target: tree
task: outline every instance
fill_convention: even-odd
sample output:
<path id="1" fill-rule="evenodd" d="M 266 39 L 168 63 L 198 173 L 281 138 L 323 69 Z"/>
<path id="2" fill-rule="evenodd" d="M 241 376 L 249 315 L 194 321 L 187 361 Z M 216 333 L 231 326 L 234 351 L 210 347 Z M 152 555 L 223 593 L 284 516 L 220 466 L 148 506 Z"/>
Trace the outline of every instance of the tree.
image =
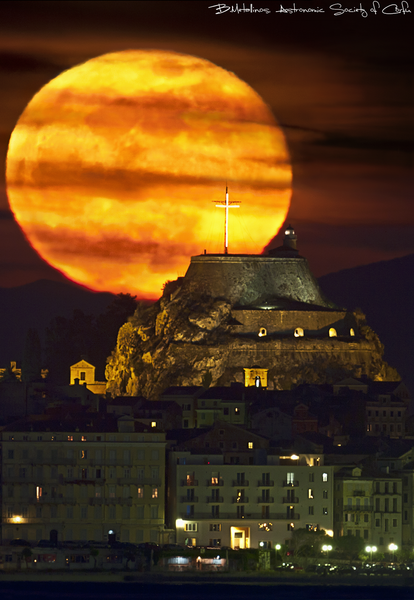
<path id="1" fill-rule="evenodd" d="M 22 366 L 22 381 L 26 383 L 33 382 L 41 377 L 41 367 L 42 353 L 39 335 L 37 330 L 30 328 L 27 331 L 23 355 Z"/>
<path id="2" fill-rule="evenodd" d="M 90 550 L 90 556 L 92 556 L 94 560 L 94 569 L 96 569 L 97 560 L 98 554 L 99 556 L 99 551 L 97 548 L 91 547 Z"/>
<path id="3" fill-rule="evenodd" d="M 357 560 L 359 554 L 363 551 L 365 544 L 363 538 L 350 535 L 340 537 L 335 540 L 335 545 L 337 549 L 345 556 L 350 560 Z"/>
<path id="4" fill-rule="evenodd" d="M 28 567 L 28 563 L 30 562 L 32 555 L 32 550 L 28 547 L 24 547 L 21 553 L 21 557 L 23 561 L 24 560 L 26 564 L 26 570 Z"/>
<path id="5" fill-rule="evenodd" d="M 83 357 L 96 367 L 96 380 L 103 380 L 105 367 L 107 358 L 115 347 L 119 329 L 135 311 L 137 304 L 136 297 L 129 294 L 118 294 L 104 312 L 96 318 L 92 315 L 85 314 L 79 309 L 74 309 L 72 318 L 60 317 L 54 318 L 46 330 L 46 360 L 51 380 L 60 383 L 67 383 L 69 379 L 69 368 Z"/>
<path id="6" fill-rule="evenodd" d="M 291 542 L 291 548 L 294 552 L 296 556 L 309 557 L 314 557 L 319 555 L 322 545 L 332 540 L 331 539 L 324 530 L 309 531 L 303 528 L 293 530 Z"/>

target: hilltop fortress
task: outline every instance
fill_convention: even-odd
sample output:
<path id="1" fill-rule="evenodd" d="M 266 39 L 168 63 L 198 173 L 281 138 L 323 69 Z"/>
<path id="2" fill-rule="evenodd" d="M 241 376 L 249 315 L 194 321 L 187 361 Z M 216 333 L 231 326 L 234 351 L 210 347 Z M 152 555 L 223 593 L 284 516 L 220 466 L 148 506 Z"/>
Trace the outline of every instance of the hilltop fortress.
<path id="1" fill-rule="evenodd" d="M 276 389 L 288 389 L 297 383 L 332 383 L 348 376 L 359 377 L 366 376 L 373 380 L 399 380 L 399 375 L 382 360 L 383 348 L 377 336 L 369 327 L 362 313 L 337 307 L 324 296 L 310 270 L 306 259 L 298 253 L 296 234 L 290 225 L 286 230 L 283 245 L 265 255 L 205 254 L 193 257 L 185 276 L 165 285 L 162 297 L 149 308 L 139 307 L 131 320 L 120 328 L 116 347 L 106 367 L 107 389 L 112 395 L 142 395 L 155 400 L 169 385 L 229 385 L 236 382 Z"/>

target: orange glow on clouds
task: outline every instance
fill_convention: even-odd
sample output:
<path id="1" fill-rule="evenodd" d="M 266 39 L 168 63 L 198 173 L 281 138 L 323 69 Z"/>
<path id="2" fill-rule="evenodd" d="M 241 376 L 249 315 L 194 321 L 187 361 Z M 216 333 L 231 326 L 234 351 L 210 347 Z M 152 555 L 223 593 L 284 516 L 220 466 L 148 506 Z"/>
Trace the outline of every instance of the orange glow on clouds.
<path id="1" fill-rule="evenodd" d="M 164 282 L 185 273 L 191 255 L 223 250 L 224 212 L 213 203 L 224 200 L 226 180 L 229 184 L 230 200 L 241 202 L 241 207 L 231 211 L 229 253 L 259 253 L 283 224 L 289 205 L 291 192 L 291 170 L 284 137 L 267 106 L 251 88 L 234 75 L 203 59 L 171 52 L 130 50 L 101 56 L 64 72 L 41 89 L 27 106 L 11 136 L 7 159 L 7 189 L 12 210 L 30 242 L 43 258 L 70 278 L 95 290 L 134 293 L 143 298 L 157 298 Z"/>

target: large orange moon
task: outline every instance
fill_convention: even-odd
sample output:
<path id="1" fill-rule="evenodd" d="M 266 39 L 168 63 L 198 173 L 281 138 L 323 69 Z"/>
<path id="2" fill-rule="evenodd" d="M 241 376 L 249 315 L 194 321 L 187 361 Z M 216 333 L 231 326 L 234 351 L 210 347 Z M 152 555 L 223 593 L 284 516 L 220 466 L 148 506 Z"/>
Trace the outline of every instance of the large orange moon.
<path id="1" fill-rule="evenodd" d="M 157 299 L 165 282 L 185 273 L 191 256 L 207 252 L 222 252 L 224 240 L 224 211 L 214 205 L 224 200 L 227 181 L 231 201 L 240 203 L 240 207 L 229 210 L 229 253 L 259 253 L 281 227 L 288 211 L 291 193 L 291 169 L 285 139 L 269 108 L 255 91 L 235 75 L 205 60 L 193 56 L 158 50 L 130 50 L 100 56 L 64 72 L 44 86 L 27 105 L 12 134 L 8 149 L 6 175 L 8 195 L 12 211 L 32 246 L 49 263 L 73 280 L 94 290 L 137 294 L 140 298 Z"/>

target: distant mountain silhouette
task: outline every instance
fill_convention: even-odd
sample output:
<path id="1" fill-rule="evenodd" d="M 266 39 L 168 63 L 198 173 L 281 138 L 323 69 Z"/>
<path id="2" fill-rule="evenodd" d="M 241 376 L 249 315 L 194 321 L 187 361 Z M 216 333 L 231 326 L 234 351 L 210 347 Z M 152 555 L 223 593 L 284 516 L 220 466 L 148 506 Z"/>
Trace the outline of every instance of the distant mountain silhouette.
<path id="1" fill-rule="evenodd" d="M 98 293 L 90 291 L 80 286 L 42 279 L 22 286 L 11 288 L 0 288 L 0 367 L 6 367 L 13 360 L 21 361 L 27 330 L 36 327 L 42 340 L 45 329 L 50 323 L 51 319 L 57 316 L 72 317 L 74 309 L 80 309 L 86 314 L 90 314 L 96 316 L 104 312 L 115 296 L 107 292 Z"/>
<path id="2" fill-rule="evenodd" d="M 358 307 L 366 314 L 368 323 L 379 336 L 385 347 L 385 360 L 397 369 L 405 382 L 414 393 L 414 253 L 404 257 L 344 270 L 321 277 L 318 281 L 325 294 L 338 305 L 351 309 Z"/>

